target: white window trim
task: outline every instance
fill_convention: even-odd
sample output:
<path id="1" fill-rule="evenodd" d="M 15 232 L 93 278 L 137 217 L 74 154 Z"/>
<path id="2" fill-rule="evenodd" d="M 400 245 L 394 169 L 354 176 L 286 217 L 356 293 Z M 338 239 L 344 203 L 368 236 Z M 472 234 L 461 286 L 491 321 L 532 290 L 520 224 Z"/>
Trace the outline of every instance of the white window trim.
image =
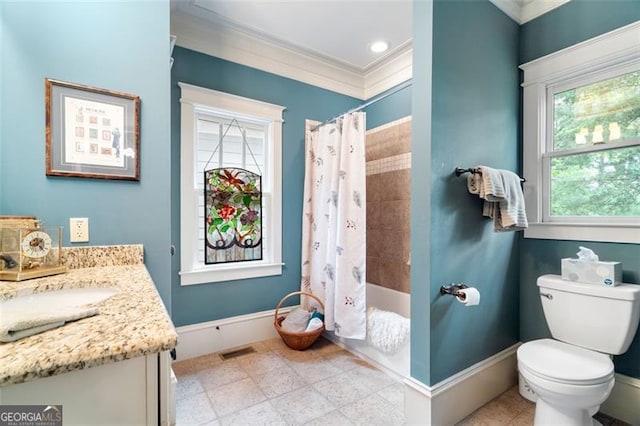
<path id="1" fill-rule="evenodd" d="M 282 177 L 282 118 L 284 107 L 179 82 L 181 90 L 181 176 L 180 180 L 181 194 L 180 200 L 181 222 L 180 238 L 181 244 L 181 285 L 189 285 L 277 275 L 282 274 Z M 270 246 L 268 251 L 272 257 L 260 261 L 244 262 L 219 265 L 199 265 L 197 257 L 198 249 L 198 241 L 195 237 L 198 232 L 198 215 L 196 175 L 194 170 L 196 151 L 195 137 L 196 133 L 196 110 L 208 108 L 218 110 L 240 118 L 259 118 L 269 122 L 270 140 L 274 147 L 269 152 L 268 164 L 272 165 L 270 182 L 272 186 L 269 191 L 272 195 L 273 210 L 268 223 Z"/>
<path id="2" fill-rule="evenodd" d="M 640 223 L 628 223 L 584 224 L 564 222 L 545 222 L 543 216 L 543 192 L 546 184 L 543 172 L 543 155 L 546 149 L 546 124 L 548 119 L 546 115 L 547 87 L 584 76 L 594 72 L 604 72 L 611 68 L 640 63 L 640 51 L 638 44 L 640 29 L 640 20 L 634 23 L 519 66 L 524 71 L 523 94 L 523 170 L 525 179 L 524 192 L 529 227 L 524 231 L 524 238 L 560 239 L 569 240 L 634 243 L 640 243 Z"/>

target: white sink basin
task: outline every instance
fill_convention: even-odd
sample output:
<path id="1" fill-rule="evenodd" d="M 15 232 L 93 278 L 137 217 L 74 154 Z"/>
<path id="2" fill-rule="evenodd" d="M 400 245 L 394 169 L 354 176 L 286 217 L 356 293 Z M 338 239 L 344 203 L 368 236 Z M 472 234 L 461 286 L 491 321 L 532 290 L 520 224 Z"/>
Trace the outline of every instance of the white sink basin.
<path id="1" fill-rule="evenodd" d="M 110 288 L 73 288 L 32 294 L 18 297 L 0 302 L 0 315 L 10 314 L 16 312 L 37 312 L 57 310 L 61 308 L 71 308 L 100 302 L 116 294 L 117 290 Z"/>

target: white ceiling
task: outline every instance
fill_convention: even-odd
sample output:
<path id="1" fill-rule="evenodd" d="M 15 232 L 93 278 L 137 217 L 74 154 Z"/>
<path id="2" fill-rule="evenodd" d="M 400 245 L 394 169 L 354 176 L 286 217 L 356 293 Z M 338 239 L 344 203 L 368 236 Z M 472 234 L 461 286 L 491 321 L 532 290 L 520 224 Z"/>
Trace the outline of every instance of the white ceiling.
<path id="1" fill-rule="evenodd" d="M 348 0 L 321 0 L 271 1 L 267 0 L 247 1 L 212 0 L 193 0 L 191 7 L 195 12 L 198 8 L 201 16 L 205 16 L 218 24 L 231 26 L 245 31 L 253 35 L 284 44 L 289 44 L 299 49 L 346 64 L 361 70 L 367 69 L 381 59 L 404 47 L 412 41 L 412 0 Z M 383 39 L 389 43 L 391 49 L 384 55 L 369 52 L 368 45 L 376 39 Z"/>
<path id="2" fill-rule="evenodd" d="M 178 45 L 250 66 L 303 81 L 353 96 L 364 98 L 387 89 L 410 77 L 412 26 L 412 0 L 172 0 L 171 32 L 176 35 Z M 526 22 L 570 0 L 490 0 L 518 23 Z M 368 48 L 369 43 L 379 39 L 387 41 L 391 48 L 383 54 L 374 54 Z"/>

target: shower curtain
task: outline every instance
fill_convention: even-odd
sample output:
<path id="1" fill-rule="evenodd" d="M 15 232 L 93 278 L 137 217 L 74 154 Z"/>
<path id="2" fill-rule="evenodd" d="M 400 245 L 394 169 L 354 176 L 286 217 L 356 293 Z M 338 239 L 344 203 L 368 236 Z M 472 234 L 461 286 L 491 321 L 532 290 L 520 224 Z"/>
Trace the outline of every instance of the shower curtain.
<path id="1" fill-rule="evenodd" d="M 313 293 L 325 302 L 325 329 L 334 331 L 336 335 L 347 338 L 364 339 L 366 334 L 366 283 L 365 279 L 366 249 L 365 133 L 365 114 L 361 112 L 347 113 L 332 124 L 323 125 L 305 134 L 305 175 L 302 244 L 302 291 Z M 311 298 L 302 302 L 306 306 L 315 304 Z"/>

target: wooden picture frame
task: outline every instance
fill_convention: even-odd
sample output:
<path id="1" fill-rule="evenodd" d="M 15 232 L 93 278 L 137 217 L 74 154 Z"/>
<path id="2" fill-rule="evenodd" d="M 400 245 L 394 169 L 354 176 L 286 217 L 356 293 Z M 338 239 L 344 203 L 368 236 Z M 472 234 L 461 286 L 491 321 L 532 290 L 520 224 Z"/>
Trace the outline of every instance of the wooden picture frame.
<path id="1" fill-rule="evenodd" d="M 140 181 L 139 141 L 140 135 L 140 98 L 134 95 L 46 78 L 46 175 L 88 178 Z"/>

